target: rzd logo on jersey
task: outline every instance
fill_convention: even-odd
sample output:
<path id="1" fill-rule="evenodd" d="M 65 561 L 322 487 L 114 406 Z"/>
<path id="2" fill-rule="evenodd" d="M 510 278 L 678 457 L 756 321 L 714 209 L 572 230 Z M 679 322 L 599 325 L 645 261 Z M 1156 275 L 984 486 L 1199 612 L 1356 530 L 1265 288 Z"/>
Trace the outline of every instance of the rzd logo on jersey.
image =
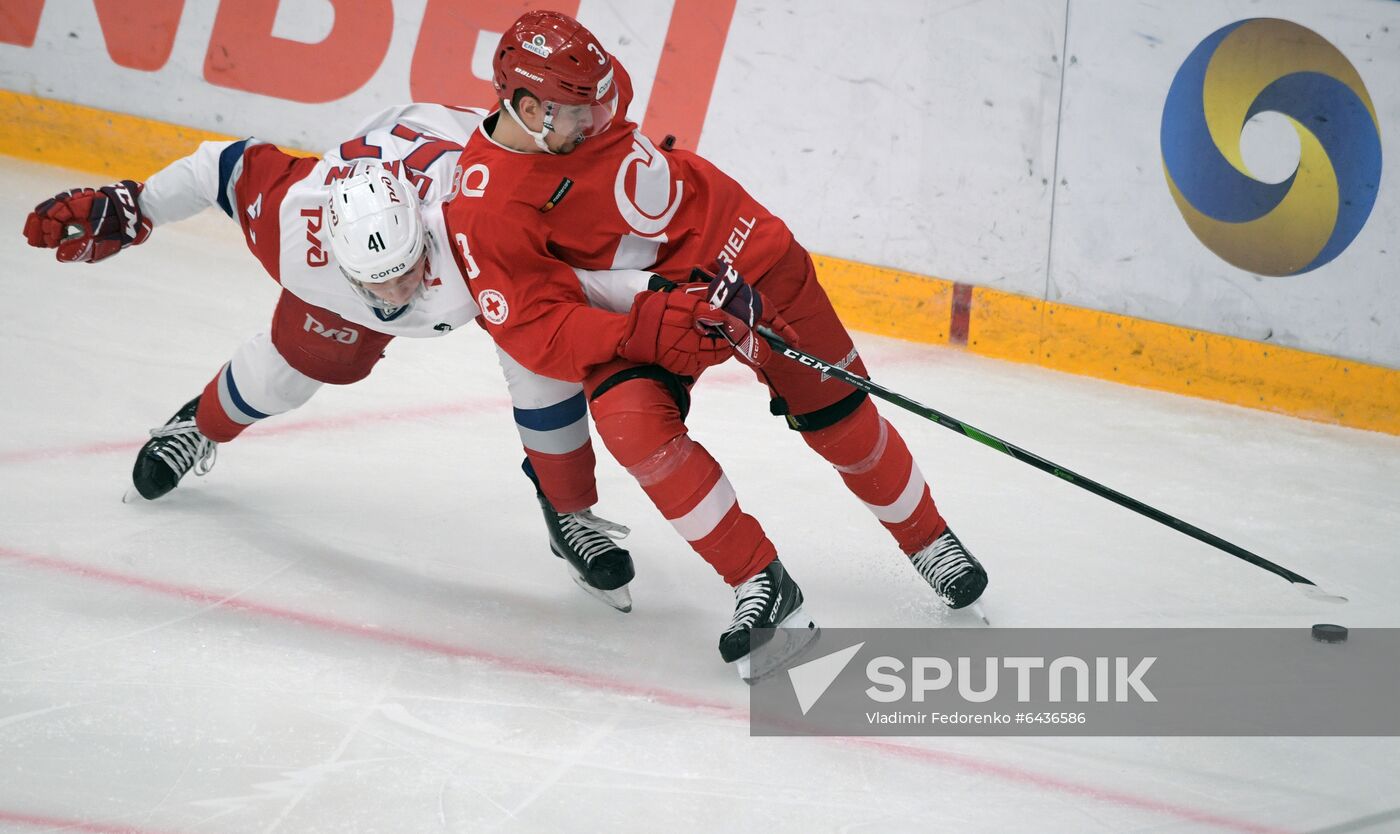
<path id="1" fill-rule="evenodd" d="M 306 238 L 308 246 L 306 254 L 306 264 L 310 267 L 322 267 L 328 263 L 328 256 L 323 248 L 319 235 L 323 226 L 323 216 L 321 207 L 312 209 L 302 209 L 300 215 L 306 219 Z M 261 201 L 261 195 L 259 195 L 258 205 Z"/>
<path id="2" fill-rule="evenodd" d="M 359 331 L 351 327 L 335 328 L 327 328 L 308 313 L 304 325 L 304 331 L 315 333 L 325 338 L 332 339 L 340 343 L 348 345 L 357 342 L 359 337 Z"/>
<path id="3" fill-rule="evenodd" d="M 1374 205 L 1380 183 L 1382 154 L 1376 110 L 1356 69 L 1338 49 L 1315 32 L 1286 20 L 1259 18 L 1231 23 L 1208 36 L 1186 57 L 1167 94 L 1161 125 L 1161 150 L 1170 193 L 1192 232 L 1209 250 L 1241 269 L 1269 276 L 1295 275 L 1319 268 L 1340 255 L 1362 230 Z M 1247 122 L 1263 113 L 1279 114 L 1297 135 L 1299 151 L 1296 167 L 1281 181 L 1267 182 L 1247 166 L 1241 142 Z"/>

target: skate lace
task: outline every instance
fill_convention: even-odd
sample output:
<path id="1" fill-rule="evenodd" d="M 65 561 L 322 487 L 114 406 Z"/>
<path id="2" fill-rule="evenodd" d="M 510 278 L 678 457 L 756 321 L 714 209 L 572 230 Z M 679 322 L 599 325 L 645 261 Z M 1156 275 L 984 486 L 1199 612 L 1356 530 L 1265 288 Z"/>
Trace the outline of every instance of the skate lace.
<path id="1" fill-rule="evenodd" d="M 558 517 L 565 540 L 572 550 L 578 553 L 587 565 L 591 565 L 594 559 L 614 548 L 613 540 L 625 538 L 630 532 L 630 528 L 594 515 L 591 510 L 584 510 L 572 513 L 559 513 Z"/>
<path id="2" fill-rule="evenodd" d="M 973 563 L 956 538 L 946 532 L 929 546 L 912 557 L 913 564 L 923 578 L 940 594 L 947 594 L 953 581 L 974 569 Z"/>
<path id="3" fill-rule="evenodd" d="M 218 445 L 200 433 L 193 419 L 171 423 L 159 428 L 150 430 L 151 437 L 161 441 L 154 446 L 153 453 L 168 465 L 180 477 L 192 469 L 196 476 L 204 476 L 214 467 Z"/>
<path id="4" fill-rule="evenodd" d="M 768 572 L 763 572 L 735 587 L 736 607 L 733 617 L 726 631 L 730 632 L 743 628 L 751 627 L 769 603 L 772 593 L 772 583 Z"/>

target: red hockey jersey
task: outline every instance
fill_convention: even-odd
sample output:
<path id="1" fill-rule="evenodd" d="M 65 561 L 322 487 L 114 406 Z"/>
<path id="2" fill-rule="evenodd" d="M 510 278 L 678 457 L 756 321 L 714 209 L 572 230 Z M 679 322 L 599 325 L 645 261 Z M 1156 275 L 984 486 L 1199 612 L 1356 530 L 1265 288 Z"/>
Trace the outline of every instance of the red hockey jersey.
<path id="1" fill-rule="evenodd" d="M 617 64 L 618 116 L 604 133 L 586 140 L 570 154 L 522 153 L 495 142 L 489 134 L 497 118 L 511 118 L 497 111 L 473 132 L 459 160 L 463 171 L 460 192 L 446 207 L 447 226 L 456 255 L 492 337 L 519 362 L 538 373 L 561 379 L 581 380 L 592 366 L 614 359 L 626 316 L 590 308 L 572 267 L 595 270 L 646 270 L 676 281 L 686 281 L 692 268 L 726 261 L 755 280 L 773 266 L 792 244 L 791 231 L 731 178 L 694 152 L 658 149 L 625 115 L 633 95 L 629 76 Z"/>

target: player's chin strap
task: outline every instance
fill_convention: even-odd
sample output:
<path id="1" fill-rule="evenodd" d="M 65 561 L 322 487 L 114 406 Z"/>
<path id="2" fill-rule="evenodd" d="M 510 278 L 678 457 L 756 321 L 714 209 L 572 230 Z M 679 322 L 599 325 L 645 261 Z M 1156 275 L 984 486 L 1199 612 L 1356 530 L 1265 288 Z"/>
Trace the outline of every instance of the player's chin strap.
<path id="1" fill-rule="evenodd" d="M 519 127 L 532 138 L 539 149 L 547 153 L 555 153 L 546 143 L 545 138 L 552 129 L 552 115 L 547 105 L 542 104 L 546 111 L 542 129 L 537 132 L 528 128 L 507 99 L 501 101 L 502 107 Z"/>

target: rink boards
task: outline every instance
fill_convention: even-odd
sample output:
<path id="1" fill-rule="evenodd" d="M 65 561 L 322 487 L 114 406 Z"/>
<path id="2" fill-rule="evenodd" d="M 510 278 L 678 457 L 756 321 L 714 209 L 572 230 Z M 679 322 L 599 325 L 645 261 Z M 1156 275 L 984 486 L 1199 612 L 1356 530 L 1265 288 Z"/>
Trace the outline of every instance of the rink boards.
<path id="1" fill-rule="evenodd" d="M 567 3 L 633 71 L 638 93 L 633 112 L 650 134 L 675 133 L 735 175 L 820 254 L 822 278 L 853 327 L 1083 374 L 1374 430 L 1400 434 L 1400 298 L 1394 287 L 1394 240 L 1400 224 L 1395 167 L 1381 162 L 1400 125 L 1400 89 L 1381 83 L 1400 72 L 1400 4 L 1355 0 L 1322 8 L 1299 0 L 1173 4 L 1165 10 L 1099 0 L 880 4 L 854 26 L 842 4 L 768 5 L 679 1 L 671 5 Z M 441 5 L 424 1 L 397 5 L 391 21 L 362 21 L 295 4 L 265 4 L 267 32 L 212 5 L 149 18 L 139 34 L 120 12 L 33 1 L 0 24 L 0 75 L 3 151 L 116 177 L 146 174 L 211 135 L 250 134 L 309 150 L 340 140 L 368 111 L 409 98 L 489 106 L 489 45 L 516 8 L 459 8 L 448 21 Z M 1253 179 L 1236 185 L 1267 194 L 1294 163 L 1298 185 L 1267 218 L 1211 225 L 1207 212 L 1229 215 L 1231 194 L 1203 195 L 1172 149 L 1191 128 L 1167 99 L 1182 96 L 1196 64 L 1206 73 L 1200 96 L 1215 149 Z M 1354 96 L 1352 133 L 1312 143 L 1281 116 L 1223 134 L 1214 113 L 1233 125 L 1269 95 L 1296 115 Z M 383 50 L 378 64 L 357 57 L 336 82 L 270 70 L 343 52 L 351 42 Z M 1339 229 L 1313 262 L 1284 256 Z M 1322 80 L 1300 92 L 1266 93 L 1297 76 Z M 134 14 L 170 4 L 133 3 Z"/>

